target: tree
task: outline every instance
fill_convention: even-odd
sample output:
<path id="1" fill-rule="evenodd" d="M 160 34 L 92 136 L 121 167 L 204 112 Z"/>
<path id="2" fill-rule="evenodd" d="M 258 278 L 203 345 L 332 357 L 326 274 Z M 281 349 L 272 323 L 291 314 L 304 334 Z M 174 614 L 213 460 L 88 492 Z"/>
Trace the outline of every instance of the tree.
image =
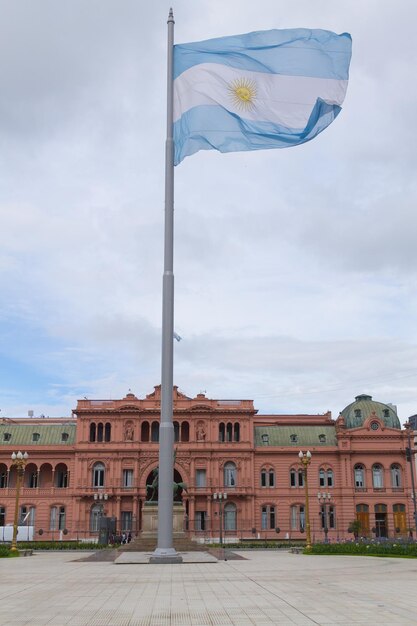
<path id="1" fill-rule="evenodd" d="M 357 539 L 361 530 L 361 524 L 360 520 L 356 519 L 350 522 L 348 528 L 348 532 L 353 533 L 355 538 L 356 539 Z"/>

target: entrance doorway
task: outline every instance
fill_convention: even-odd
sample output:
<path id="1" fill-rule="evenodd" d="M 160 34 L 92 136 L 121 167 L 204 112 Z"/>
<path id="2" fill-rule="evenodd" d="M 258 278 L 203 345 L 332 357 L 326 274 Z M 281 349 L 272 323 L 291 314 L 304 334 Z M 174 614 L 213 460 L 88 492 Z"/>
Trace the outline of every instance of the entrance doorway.
<path id="1" fill-rule="evenodd" d="M 375 507 L 375 531 L 376 537 L 381 538 L 388 537 L 387 512 L 387 506 L 384 504 L 376 504 Z"/>

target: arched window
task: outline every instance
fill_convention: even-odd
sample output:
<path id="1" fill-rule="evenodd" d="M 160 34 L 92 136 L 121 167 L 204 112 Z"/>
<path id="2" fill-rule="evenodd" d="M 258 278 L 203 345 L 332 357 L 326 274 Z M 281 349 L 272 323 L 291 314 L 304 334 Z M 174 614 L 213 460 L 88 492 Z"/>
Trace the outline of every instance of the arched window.
<path id="1" fill-rule="evenodd" d="M 141 423 L 141 441 L 144 442 L 149 442 L 149 422 L 145 421 Z"/>
<path id="2" fill-rule="evenodd" d="M 108 421 L 105 425 L 105 434 L 104 436 L 105 442 L 110 442 L 111 440 L 111 425 Z"/>
<path id="3" fill-rule="evenodd" d="M 96 425 L 93 421 L 90 425 L 90 436 L 89 441 L 91 442 L 95 442 L 96 440 Z"/>
<path id="4" fill-rule="evenodd" d="M 99 422 L 97 426 L 97 441 L 99 442 L 103 442 L 103 436 L 104 432 L 103 423 Z"/>
<path id="5" fill-rule="evenodd" d="M 334 479 L 333 470 L 329 469 L 328 469 L 326 474 L 327 482 L 327 487 L 333 487 L 334 485 Z"/>
<path id="6" fill-rule="evenodd" d="M 181 441 L 184 442 L 188 442 L 189 440 L 189 425 L 188 421 L 185 421 L 181 423 Z"/>
<path id="7" fill-rule="evenodd" d="M 174 441 L 177 442 L 178 442 L 180 437 L 179 434 L 180 432 L 179 427 L 179 423 L 178 421 L 174 421 L 173 423 L 174 431 Z"/>
<path id="8" fill-rule="evenodd" d="M 105 467 L 103 463 L 99 462 L 94 465 L 93 470 L 93 477 L 92 475 L 93 480 L 92 485 L 93 483 L 93 487 L 104 487 L 105 481 Z"/>
<path id="9" fill-rule="evenodd" d="M 90 517 L 90 530 L 93 532 L 98 532 L 99 528 L 100 520 L 99 522 L 101 515 L 102 517 L 102 506 L 100 505 L 95 505 L 91 508 Z"/>
<path id="10" fill-rule="evenodd" d="M 228 502 L 224 507 L 224 527 L 225 531 L 236 531 L 237 527 L 237 513 L 236 506 L 233 502 Z"/>
<path id="11" fill-rule="evenodd" d="M 261 471 L 261 487 L 274 487 L 275 485 L 275 473 L 273 469 L 269 469 L 263 468 Z"/>
<path id="12" fill-rule="evenodd" d="M 232 442 L 233 438 L 233 427 L 232 423 L 228 422 L 226 428 L 226 441 L 228 442 Z"/>
<path id="13" fill-rule="evenodd" d="M 219 442 L 224 442 L 225 440 L 225 425 L 224 423 L 220 423 L 219 426 Z"/>
<path id="14" fill-rule="evenodd" d="M 234 426 L 234 440 L 235 442 L 239 442 L 240 440 L 240 425 L 239 423 L 235 423 Z"/>
<path id="15" fill-rule="evenodd" d="M 305 509 L 304 505 L 299 505 L 298 504 L 290 506 L 290 518 L 291 530 L 295 530 L 300 532 L 304 532 L 305 526 Z"/>
<path id="16" fill-rule="evenodd" d="M 35 526 L 36 511 L 36 507 L 24 505 L 20 507 L 19 521 L 18 524 L 22 526 L 26 525 L 29 526 Z"/>
<path id="17" fill-rule="evenodd" d="M 354 468 L 354 474 L 355 488 L 360 489 L 364 489 L 365 487 L 365 469 L 363 465 L 361 464 L 357 464 Z"/>
<path id="18" fill-rule="evenodd" d="M 64 506 L 53 506 L 50 510 L 50 530 L 64 530 L 65 526 L 66 511 Z"/>
<path id="19" fill-rule="evenodd" d="M 373 486 L 375 489 L 379 489 L 383 488 L 383 469 L 382 465 L 378 464 L 374 464 L 372 468 Z"/>
<path id="20" fill-rule="evenodd" d="M 7 466 L 3 464 L 0 464 L 0 488 L 7 488 L 8 480 L 7 482 L 8 475 L 7 470 Z"/>
<path id="21" fill-rule="evenodd" d="M 393 488 L 401 488 L 402 484 L 401 467 L 397 464 L 392 464 L 391 467 L 391 483 Z"/>
<path id="22" fill-rule="evenodd" d="M 276 525 L 276 511 L 275 506 L 269 505 L 265 505 L 261 507 L 261 530 L 268 530 L 275 529 Z"/>
<path id="23" fill-rule="evenodd" d="M 159 422 L 154 421 L 151 425 L 151 441 L 154 442 L 159 442 Z"/>
<path id="24" fill-rule="evenodd" d="M 237 476 L 236 465 L 232 462 L 227 462 L 224 466 L 224 486 L 227 487 L 232 487 L 236 486 L 237 482 Z"/>

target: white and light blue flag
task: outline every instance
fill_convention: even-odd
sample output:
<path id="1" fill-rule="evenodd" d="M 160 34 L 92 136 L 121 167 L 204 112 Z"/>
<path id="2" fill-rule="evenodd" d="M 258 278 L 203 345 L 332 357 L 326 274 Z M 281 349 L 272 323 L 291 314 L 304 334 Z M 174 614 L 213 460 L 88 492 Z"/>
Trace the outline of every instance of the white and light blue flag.
<path id="1" fill-rule="evenodd" d="M 340 35 L 324 30 L 293 29 L 258 32 L 174 46 L 174 122 L 175 166 L 185 158 L 200 150 L 214 149 L 224 152 L 290 147 L 309 141 L 326 128 L 338 115 L 346 93 L 351 52 L 351 37 L 346 32 Z"/>

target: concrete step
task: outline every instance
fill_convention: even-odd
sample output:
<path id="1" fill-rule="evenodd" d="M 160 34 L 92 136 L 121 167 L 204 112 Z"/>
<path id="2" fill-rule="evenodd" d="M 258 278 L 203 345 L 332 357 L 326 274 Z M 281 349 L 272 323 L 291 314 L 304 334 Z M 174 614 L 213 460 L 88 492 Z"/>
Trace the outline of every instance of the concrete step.
<path id="1" fill-rule="evenodd" d="M 157 537 L 141 537 L 139 536 L 133 540 L 128 544 L 121 545 L 118 549 L 121 552 L 149 552 L 155 550 L 157 543 Z M 179 552 L 184 552 L 197 551 L 204 552 L 209 550 L 209 547 L 204 544 L 197 543 L 185 537 L 177 538 L 174 537 L 173 542 L 173 547 Z"/>

